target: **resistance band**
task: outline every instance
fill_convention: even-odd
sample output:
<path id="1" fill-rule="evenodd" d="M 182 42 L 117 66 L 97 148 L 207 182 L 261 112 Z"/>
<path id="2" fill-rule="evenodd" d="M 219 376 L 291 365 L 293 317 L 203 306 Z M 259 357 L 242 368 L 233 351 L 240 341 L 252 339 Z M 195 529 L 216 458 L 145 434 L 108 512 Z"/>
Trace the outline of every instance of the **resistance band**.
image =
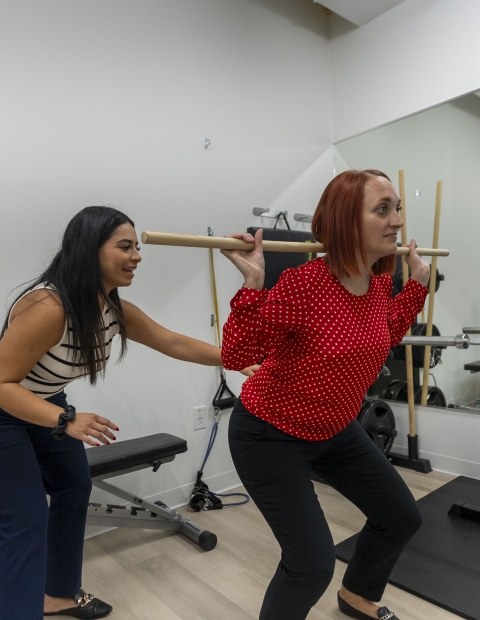
<path id="1" fill-rule="evenodd" d="M 214 414 L 214 425 L 212 429 L 204 459 L 199 472 L 198 470 L 196 481 L 191 496 L 189 504 L 192 509 L 196 511 L 205 510 L 205 511 L 240 505 L 247 503 L 250 499 L 248 495 L 243 493 L 227 493 L 221 494 L 211 491 L 202 479 L 204 467 L 211 452 L 218 432 L 218 427 L 222 410 L 233 407 L 237 398 L 227 385 L 224 368 L 221 366 L 220 371 L 221 379 L 219 387 L 213 398 Z M 213 254 L 213 249 L 209 247 L 209 256 L 214 312 L 212 316 L 212 326 L 216 324 L 217 342 L 219 347 L 221 347 L 221 340 L 217 293 Z M 221 497 L 235 497 L 233 496 L 243 497 L 243 500 L 239 502 L 222 504 Z M 213 236 L 213 231 L 209 226 L 208 231 L 209 236 Z"/>

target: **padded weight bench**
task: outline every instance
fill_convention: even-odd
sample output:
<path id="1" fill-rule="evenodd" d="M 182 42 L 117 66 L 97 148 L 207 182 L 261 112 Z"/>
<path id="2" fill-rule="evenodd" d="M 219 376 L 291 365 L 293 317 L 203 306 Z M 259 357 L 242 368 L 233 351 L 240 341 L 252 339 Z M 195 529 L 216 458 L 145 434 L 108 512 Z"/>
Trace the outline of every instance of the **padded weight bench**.
<path id="1" fill-rule="evenodd" d="M 218 541 L 216 535 L 201 528 L 159 501 L 151 503 L 105 481 L 109 478 L 151 467 L 155 473 L 163 463 L 173 461 L 176 455 L 187 451 L 187 444 L 184 439 L 164 433 L 120 442 L 87 450 L 87 454 L 92 480 L 94 486 L 129 502 L 132 506 L 90 503 L 87 515 L 87 525 L 107 527 L 122 527 L 179 531 L 197 544 L 206 551 L 212 550 Z"/>

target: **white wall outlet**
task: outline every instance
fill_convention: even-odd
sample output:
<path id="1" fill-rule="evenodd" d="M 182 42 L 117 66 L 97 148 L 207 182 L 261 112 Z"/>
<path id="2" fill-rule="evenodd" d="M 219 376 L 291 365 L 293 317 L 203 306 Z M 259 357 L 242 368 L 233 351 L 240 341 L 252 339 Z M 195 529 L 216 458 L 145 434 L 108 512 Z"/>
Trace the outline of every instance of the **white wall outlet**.
<path id="1" fill-rule="evenodd" d="M 193 407 L 194 426 L 194 430 L 206 429 L 206 410 L 204 405 L 200 406 Z"/>

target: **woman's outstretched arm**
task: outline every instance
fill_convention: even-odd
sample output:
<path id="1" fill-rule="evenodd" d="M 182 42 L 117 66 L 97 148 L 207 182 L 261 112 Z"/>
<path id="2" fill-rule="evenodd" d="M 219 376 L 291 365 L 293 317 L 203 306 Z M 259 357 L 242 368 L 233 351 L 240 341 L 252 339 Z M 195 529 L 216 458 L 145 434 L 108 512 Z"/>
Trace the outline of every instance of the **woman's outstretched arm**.
<path id="1" fill-rule="evenodd" d="M 149 347 L 175 359 L 213 366 L 222 366 L 220 348 L 207 343 L 169 330 L 157 323 L 136 306 L 128 301 L 122 300 L 122 306 L 125 319 L 127 338 Z"/>

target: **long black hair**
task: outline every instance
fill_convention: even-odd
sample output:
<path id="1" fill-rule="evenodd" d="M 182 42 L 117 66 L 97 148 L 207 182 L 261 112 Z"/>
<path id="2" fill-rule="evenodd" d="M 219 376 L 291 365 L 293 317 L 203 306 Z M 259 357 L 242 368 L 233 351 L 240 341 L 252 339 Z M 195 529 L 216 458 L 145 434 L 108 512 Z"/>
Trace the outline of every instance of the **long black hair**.
<path id="1" fill-rule="evenodd" d="M 12 308 L 21 297 L 41 283 L 51 287 L 58 293 L 72 329 L 72 340 L 74 361 L 82 364 L 91 384 L 95 384 L 99 372 L 103 371 L 105 364 L 105 338 L 104 323 L 99 303 L 99 297 L 107 304 L 118 323 L 121 342 L 120 358 L 124 355 L 126 348 L 126 328 L 120 299 L 117 288 L 107 293 L 102 280 L 99 258 L 99 251 L 102 246 L 112 235 L 118 226 L 128 223 L 134 226 L 134 222 L 123 213 L 111 207 L 91 206 L 83 209 L 73 217 L 66 228 L 60 249 L 44 272 L 17 296 L 11 306 L 1 333 L 0 338 L 4 335 L 8 326 L 8 318 Z"/>

